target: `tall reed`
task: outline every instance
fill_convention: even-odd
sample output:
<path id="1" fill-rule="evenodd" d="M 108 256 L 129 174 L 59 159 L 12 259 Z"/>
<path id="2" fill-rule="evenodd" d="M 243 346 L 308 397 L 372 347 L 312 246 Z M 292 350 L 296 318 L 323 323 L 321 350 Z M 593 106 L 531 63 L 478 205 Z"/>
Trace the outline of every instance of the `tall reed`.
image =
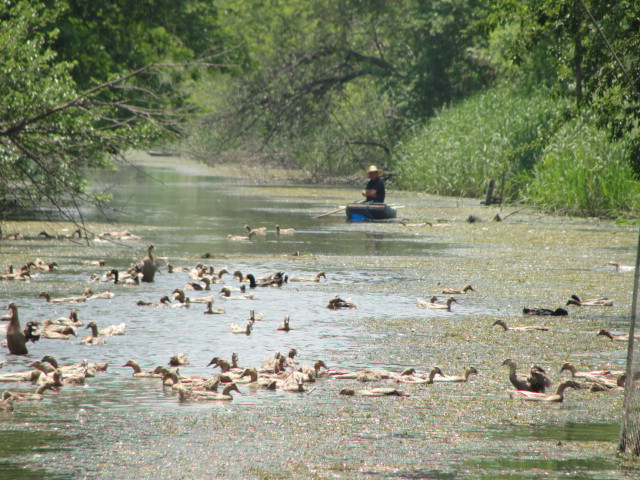
<path id="1" fill-rule="evenodd" d="M 546 90 L 542 89 L 526 92 L 505 84 L 467 99 L 442 111 L 425 125 L 413 131 L 411 136 L 398 150 L 396 168 L 398 175 L 397 181 L 401 187 L 433 194 L 478 197 L 484 194 L 488 180 L 493 179 L 500 182 L 505 179 L 505 195 L 515 197 L 540 154 L 546 138 L 563 116 L 564 105 L 552 98 Z"/>
<path id="2" fill-rule="evenodd" d="M 593 118 L 579 118 L 565 125 L 554 137 L 552 141 L 545 149 L 541 161 L 534 167 L 534 176 L 525 192 L 524 199 L 549 211 L 556 211 L 568 214 L 600 216 L 612 216 L 637 213 L 640 208 L 640 184 L 626 158 L 628 145 L 624 142 L 611 143 L 606 133 L 596 127 Z"/>

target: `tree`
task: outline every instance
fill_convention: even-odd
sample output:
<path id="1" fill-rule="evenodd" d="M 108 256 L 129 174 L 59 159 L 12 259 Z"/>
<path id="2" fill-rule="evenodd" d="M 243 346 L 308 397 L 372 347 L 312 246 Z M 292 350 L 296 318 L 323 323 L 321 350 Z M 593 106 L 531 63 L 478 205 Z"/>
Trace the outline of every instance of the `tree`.
<path id="1" fill-rule="evenodd" d="M 52 207 L 66 219 L 75 221 L 80 211 L 77 207 L 83 202 L 89 202 L 103 208 L 108 196 L 87 193 L 83 167 L 109 168 L 112 159 L 127 150 L 147 146 L 161 138 L 178 136 L 182 132 L 181 125 L 191 108 L 181 100 L 185 94 L 177 90 L 175 96 L 161 88 L 168 76 L 178 72 L 182 75 L 187 71 L 186 64 L 150 63 L 129 70 L 128 66 L 135 63 L 110 63 L 109 71 L 102 72 L 96 67 L 91 78 L 84 78 L 78 83 L 73 75 L 84 63 L 62 60 L 52 47 L 56 44 L 60 31 L 56 25 L 65 25 L 70 21 L 64 6 L 48 7 L 27 1 L 0 4 L 0 17 L 3 27 L 0 31 L 0 65 L 3 73 L 0 80 L 0 194 L 4 199 L 48 213 Z"/>
<path id="2" fill-rule="evenodd" d="M 221 99 L 203 125 L 207 138 L 214 138 L 216 144 L 207 143 L 206 152 L 228 149 L 243 150 L 253 158 L 283 162 L 306 170 L 314 179 L 327 173 L 350 174 L 356 169 L 374 162 L 389 167 L 394 146 L 413 122 L 430 115 L 440 106 L 486 84 L 483 68 L 466 51 L 473 41 L 465 32 L 481 2 L 477 0 L 451 1 L 395 1 L 333 0 L 272 2 L 267 5 L 233 0 L 221 1 L 231 21 L 244 36 L 250 67 L 229 79 L 235 87 L 225 91 L 226 101 Z"/>

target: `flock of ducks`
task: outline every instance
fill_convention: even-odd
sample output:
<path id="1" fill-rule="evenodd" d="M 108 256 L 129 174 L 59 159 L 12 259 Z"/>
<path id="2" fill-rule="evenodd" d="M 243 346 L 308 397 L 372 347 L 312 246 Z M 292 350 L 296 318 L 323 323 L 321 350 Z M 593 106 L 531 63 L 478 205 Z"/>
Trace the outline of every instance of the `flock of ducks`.
<path id="1" fill-rule="evenodd" d="M 175 391 L 180 401 L 229 401 L 243 390 L 262 389 L 312 393 L 311 385 L 322 379 L 351 380 L 362 382 L 392 381 L 394 386 L 359 389 L 348 387 L 340 390 L 340 396 L 410 396 L 400 386 L 404 384 L 431 385 L 438 383 L 465 383 L 480 372 L 474 365 L 468 365 L 460 375 L 445 375 L 440 367 L 434 366 L 422 373 L 410 367 L 400 372 L 382 369 L 367 369 L 356 371 L 329 369 L 323 360 L 318 360 L 311 366 L 299 365 L 296 349 L 291 349 L 287 355 L 276 354 L 267 357 L 259 368 L 238 365 L 237 352 L 230 361 L 215 356 L 207 366 L 221 371 L 211 376 L 185 376 L 179 370 L 190 363 L 185 354 L 172 355 L 167 364 L 146 371 L 136 359 L 130 359 L 122 366 L 132 368 L 132 378 L 157 378 L 164 387 Z M 324 271 L 308 277 L 290 277 L 281 271 L 260 278 L 237 271 L 232 274 L 224 267 L 217 271 L 200 263 L 193 268 L 175 267 L 167 263 L 167 273 L 187 273 L 188 281 L 157 301 L 137 300 L 136 305 L 140 307 L 173 308 L 192 308 L 197 304 L 205 304 L 204 314 L 227 314 L 224 306 L 213 308 L 216 300 L 252 300 L 257 289 L 281 288 L 291 282 L 317 283 L 328 277 Z M 501 365 L 508 367 L 508 378 L 515 390 L 509 393 L 511 398 L 536 402 L 563 402 L 565 389 L 587 389 L 592 392 L 624 388 L 625 372 L 608 370 L 582 372 L 570 363 L 565 363 L 559 372 L 570 372 L 571 378 L 560 382 L 553 393 L 549 393 L 552 383 L 544 369 L 534 364 L 526 376 L 518 374 L 515 360 L 508 358 Z M 69 339 L 76 336 L 81 326 L 91 331 L 78 342 L 83 345 L 103 345 L 107 343 L 106 337 L 125 334 L 126 323 L 100 329 L 93 320 L 85 325 L 78 317 L 78 308 L 72 308 L 68 317 L 27 322 L 25 329 L 21 327 L 16 302 L 8 305 L 9 314 L 1 318 L 9 322 L 6 329 L 6 346 L 11 355 L 28 355 L 28 344 L 44 339 Z M 0 409 L 11 410 L 16 402 L 42 399 L 46 391 L 69 385 L 85 384 L 86 379 L 106 370 L 108 365 L 90 364 L 87 360 L 77 365 L 60 366 L 52 356 L 48 355 L 31 365 L 31 370 L 0 375 L 0 382 L 29 382 L 35 385 L 35 392 L 3 391 Z M 131 266 L 125 274 L 111 268 L 103 276 L 93 275 L 91 282 L 111 282 L 115 285 L 136 286 L 143 282 L 153 282 L 160 265 L 154 255 L 154 245 L 150 244 L 145 257 Z M 448 297 L 442 304 L 435 295 L 427 301 L 419 298 L 416 307 L 451 312 L 453 303 L 459 303 L 453 295 L 465 295 L 476 291 L 469 283 L 460 288 L 444 288 L 440 292 Z M 52 273 L 60 267 L 54 262 L 48 263 L 38 259 L 16 272 L 11 266 L 2 280 L 33 279 L 35 271 Z M 39 296 L 49 303 L 81 304 L 96 299 L 111 299 L 116 295 L 112 292 L 95 293 L 87 287 L 81 295 L 55 298 L 43 290 Z M 229 334 L 251 335 L 257 322 L 263 321 L 263 315 L 251 309 L 245 325 L 231 323 Z M 577 295 L 571 295 L 566 306 L 613 306 L 613 301 L 607 298 L 581 300 Z M 508 326 L 504 320 L 496 320 L 491 326 L 500 326 L 505 331 L 550 331 L 546 326 Z M 336 295 L 325 305 L 329 310 L 356 309 L 357 305 Z M 525 309 L 524 315 L 567 315 L 564 309 Z M 287 314 L 274 330 L 285 332 L 293 330 L 290 318 Z M 249 240 L 256 235 L 267 235 L 267 228 L 255 229 L 245 224 Z M 616 340 L 628 340 L 628 336 L 612 334 L 602 328 L 597 334 Z M 86 265 L 105 267 L 105 260 L 94 260 Z M 293 230 L 276 227 L 276 234 L 292 234 Z M 204 296 L 188 296 L 186 292 L 205 292 Z M 226 278 L 234 279 L 237 285 L 226 285 Z"/>
<path id="2" fill-rule="evenodd" d="M 251 241 L 255 236 L 265 236 L 269 233 L 266 227 L 252 228 L 248 225 L 243 226 L 248 233 L 245 235 L 240 235 L 230 234 L 227 236 L 228 240 L 234 241 L 247 242 Z M 295 233 L 295 229 L 291 228 L 283 228 L 279 225 L 275 225 L 275 233 L 277 236 L 282 235 L 292 235 Z"/>

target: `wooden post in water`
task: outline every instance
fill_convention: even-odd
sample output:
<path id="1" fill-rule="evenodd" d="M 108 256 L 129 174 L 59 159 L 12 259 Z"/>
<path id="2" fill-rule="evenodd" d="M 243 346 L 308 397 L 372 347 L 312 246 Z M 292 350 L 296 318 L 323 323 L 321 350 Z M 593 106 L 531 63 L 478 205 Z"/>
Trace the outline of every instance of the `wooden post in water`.
<path id="1" fill-rule="evenodd" d="M 491 205 L 493 202 L 493 194 L 495 185 L 495 181 L 491 178 L 489 181 L 485 199 L 484 204 L 487 205 Z"/>

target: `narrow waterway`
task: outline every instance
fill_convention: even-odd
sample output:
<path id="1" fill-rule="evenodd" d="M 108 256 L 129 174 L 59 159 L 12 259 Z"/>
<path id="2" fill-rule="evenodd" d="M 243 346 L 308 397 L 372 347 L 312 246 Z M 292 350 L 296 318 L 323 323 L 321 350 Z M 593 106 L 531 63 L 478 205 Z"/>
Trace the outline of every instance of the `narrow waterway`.
<path id="1" fill-rule="evenodd" d="M 38 258 L 59 263 L 57 272 L 41 272 L 30 282 L 0 282 L 2 303 L 17 302 L 21 322 L 66 316 L 74 306 L 85 324 L 94 320 L 100 329 L 126 322 L 126 335 L 107 337 L 105 345 L 80 345 L 85 329 L 69 340 L 43 339 L 29 346 L 29 356 L 17 357 L 0 350 L 1 374 L 29 370 L 31 362 L 52 354 L 61 365 L 108 362 L 109 368 L 81 385 L 46 392 L 43 400 L 16 404 L 14 413 L 0 412 L 0 478 L 260 478 L 634 478 L 639 474 L 614 456 L 622 405 L 622 391 L 568 390 L 563 404 L 535 404 L 512 400 L 505 358 L 515 359 L 524 375 L 533 362 L 546 368 L 555 388 L 568 375 L 558 370 L 568 360 L 585 370 L 625 368 L 626 344 L 595 335 L 600 327 L 624 333 L 629 319 L 633 272 L 618 272 L 608 262 L 634 263 L 636 227 L 593 220 L 541 216 L 520 208 L 482 207 L 477 199 L 454 199 L 396 192 L 390 184 L 387 200 L 401 205 L 397 221 L 349 223 L 342 212 L 318 219 L 312 217 L 357 199 L 358 189 L 262 184 L 248 178 L 221 176 L 215 170 L 180 159 L 138 157 L 138 165 L 96 174 L 96 184 L 113 193 L 119 224 L 105 226 L 96 211 L 83 211 L 85 221 L 97 231 L 127 229 L 141 239 L 91 242 L 43 239 L 3 240 L 0 246 L 1 263 L 18 265 Z M 303 393 L 253 390 L 241 383 L 231 402 L 179 402 L 176 392 L 156 378 L 134 378 L 126 360 L 135 359 L 147 370 L 168 363 L 171 354 L 185 353 L 191 363 L 180 368 L 181 375 L 211 376 L 220 371 L 206 366 L 214 356 L 229 359 L 235 351 L 242 366 L 260 367 L 265 359 L 296 348 L 298 367 L 322 359 L 329 368 L 341 370 L 382 369 L 398 372 L 410 366 L 424 374 L 437 364 L 447 375 L 458 375 L 470 364 L 480 372 L 465 383 L 410 384 L 384 380 L 365 384 L 355 380 L 319 379 Z M 191 270 L 199 263 L 231 273 L 222 277 L 223 284 L 235 288 L 241 284 L 229 274 L 238 271 L 258 278 L 280 271 L 291 277 L 311 277 L 321 270 L 327 275 L 318 282 L 290 282 L 279 288 L 255 288 L 252 299 L 222 299 L 216 283 L 207 291 L 187 292 L 193 298 L 215 295 L 214 307 L 225 307 L 224 315 L 204 315 L 205 304 L 193 303 L 190 308 L 139 307 L 136 301 L 154 302 L 191 282 L 188 271 L 169 273 L 165 263 Z M 163 263 L 153 283 L 133 286 L 88 281 L 93 273 L 104 280 L 107 269 L 123 271 L 144 255 L 150 242 Z M 457 295 L 451 311 L 417 308 L 417 299 L 445 298 L 443 287 L 460 287 L 470 283 L 475 290 Z M 398 386 L 411 396 L 374 398 L 339 396 L 344 387 L 364 388 Z M 114 292 L 112 299 L 94 299 L 75 305 L 45 302 L 38 294 L 46 290 L 53 298 L 79 295 L 88 286 L 95 292 Z M 571 294 L 615 299 L 613 307 L 571 307 L 564 305 Z M 568 308 L 567 317 L 523 317 L 523 307 Z M 499 318 L 511 325 L 544 324 L 550 331 L 517 332 L 490 325 Z M 250 310 L 263 315 L 248 336 L 229 333 L 231 324 L 246 325 Z M 334 295 L 355 302 L 357 309 L 334 311 L 325 307 Z M 227 235 L 247 235 L 245 225 L 268 230 L 249 241 L 231 241 Z M 52 223 L 43 226 L 51 233 L 71 233 L 71 226 Z M 3 383 L 8 390 L 33 391 L 35 387 L 26 383 Z M 284 333 L 276 328 L 288 314 L 292 330 Z M 295 232 L 276 235 L 276 224 Z M 104 259 L 104 268 L 84 263 Z M 404 226 L 399 219 L 408 218 L 415 226 Z"/>

